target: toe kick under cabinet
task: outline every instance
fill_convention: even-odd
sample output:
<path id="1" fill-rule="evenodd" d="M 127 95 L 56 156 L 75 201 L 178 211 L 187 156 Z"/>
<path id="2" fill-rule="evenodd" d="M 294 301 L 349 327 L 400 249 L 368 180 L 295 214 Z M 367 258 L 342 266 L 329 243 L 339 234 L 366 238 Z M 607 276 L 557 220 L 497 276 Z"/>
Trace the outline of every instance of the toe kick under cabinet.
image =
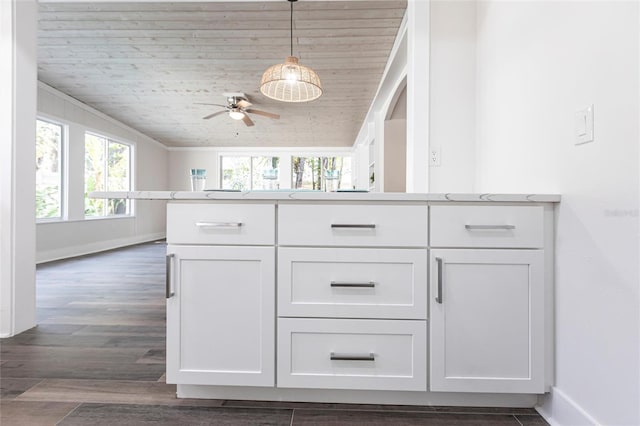
<path id="1" fill-rule="evenodd" d="M 168 204 L 167 295 L 167 381 L 191 390 L 181 396 L 260 399 L 279 399 L 356 402 L 431 403 L 430 394 L 439 404 L 447 403 L 446 395 L 499 394 L 541 394 L 552 384 L 552 307 L 553 205 L 544 203 L 487 203 L 252 201 L 172 202 Z M 466 397 L 450 402 L 484 404 Z"/>

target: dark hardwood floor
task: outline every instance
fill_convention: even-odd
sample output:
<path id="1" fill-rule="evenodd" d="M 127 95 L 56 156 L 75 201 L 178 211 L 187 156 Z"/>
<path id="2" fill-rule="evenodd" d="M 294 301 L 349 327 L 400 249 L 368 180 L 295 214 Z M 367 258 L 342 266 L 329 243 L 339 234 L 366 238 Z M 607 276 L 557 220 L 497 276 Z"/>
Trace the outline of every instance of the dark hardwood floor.
<path id="1" fill-rule="evenodd" d="M 0 424 L 5 425 L 185 425 L 325 425 L 444 425 L 531 426 L 548 424 L 532 409 L 391 406 L 181 399 L 175 398 L 175 386 L 164 384 L 165 355 L 164 243 L 149 243 L 84 257 L 41 265 L 37 269 L 37 300 L 38 326 L 17 336 L 0 341 Z"/>

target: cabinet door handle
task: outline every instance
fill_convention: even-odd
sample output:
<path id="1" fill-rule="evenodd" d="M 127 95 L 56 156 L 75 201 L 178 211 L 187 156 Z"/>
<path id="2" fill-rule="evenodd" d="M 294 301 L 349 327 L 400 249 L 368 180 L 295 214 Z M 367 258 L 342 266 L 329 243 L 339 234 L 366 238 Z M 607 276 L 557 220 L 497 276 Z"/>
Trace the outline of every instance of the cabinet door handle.
<path id="1" fill-rule="evenodd" d="M 330 284 L 331 287 L 336 287 L 357 288 L 371 288 L 375 287 L 376 283 L 372 281 L 366 282 L 343 282 L 331 281 Z"/>
<path id="2" fill-rule="evenodd" d="M 437 293 L 435 299 L 437 303 L 442 304 L 442 300 L 443 280 L 443 275 L 442 258 L 436 257 L 435 259 L 436 261 L 438 270 L 437 271 Z"/>
<path id="3" fill-rule="evenodd" d="M 197 222 L 194 224 L 198 227 L 205 228 L 238 228 L 242 226 L 244 224 L 241 222 Z"/>
<path id="4" fill-rule="evenodd" d="M 465 229 L 470 230 L 512 230 L 516 228 L 516 226 L 514 225 L 507 225 L 509 224 L 503 225 L 467 225 L 469 224 L 465 225 Z"/>
<path id="5" fill-rule="evenodd" d="M 347 228 L 366 229 L 375 229 L 377 225 L 373 224 L 331 224 L 331 228 L 335 229 L 338 228 Z"/>
<path id="6" fill-rule="evenodd" d="M 375 361 L 375 357 L 374 353 L 363 354 L 349 353 L 338 353 L 330 352 L 330 360 L 357 361 Z"/>
<path id="7" fill-rule="evenodd" d="M 171 287 L 172 267 L 173 259 L 176 255 L 172 253 L 166 255 L 166 283 L 165 291 L 167 300 L 176 294 L 172 291 Z"/>

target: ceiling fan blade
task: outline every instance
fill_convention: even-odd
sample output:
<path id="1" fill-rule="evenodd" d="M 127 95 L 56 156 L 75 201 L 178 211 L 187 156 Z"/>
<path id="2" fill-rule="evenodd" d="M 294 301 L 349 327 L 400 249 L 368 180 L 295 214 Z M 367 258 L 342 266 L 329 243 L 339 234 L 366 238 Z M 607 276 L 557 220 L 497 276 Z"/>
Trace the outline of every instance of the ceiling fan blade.
<path id="1" fill-rule="evenodd" d="M 227 105 L 218 104 L 208 103 L 193 103 L 196 105 L 203 105 L 214 106 L 227 107 Z"/>
<path id="2" fill-rule="evenodd" d="M 251 120 L 247 114 L 244 114 L 244 116 L 242 120 L 246 125 L 250 127 L 250 126 L 254 126 L 254 122 Z"/>
<path id="3" fill-rule="evenodd" d="M 243 100 L 238 101 L 236 104 L 238 107 L 244 109 L 250 107 L 252 104 L 249 102 L 243 99 Z"/>
<path id="4" fill-rule="evenodd" d="M 208 119 L 212 118 L 216 116 L 227 112 L 226 110 L 222 110 L 206 116 L 202 118 L 204 119 Z"/>
<path id="5" fill-rule="evenodd" d="M 263 116 L 270 118 L 277 119 L 281 118 L 279 114 L 272 113 L 264 111 L 252 109 L 246 109 L 245 112 L 246 112 Z"/>

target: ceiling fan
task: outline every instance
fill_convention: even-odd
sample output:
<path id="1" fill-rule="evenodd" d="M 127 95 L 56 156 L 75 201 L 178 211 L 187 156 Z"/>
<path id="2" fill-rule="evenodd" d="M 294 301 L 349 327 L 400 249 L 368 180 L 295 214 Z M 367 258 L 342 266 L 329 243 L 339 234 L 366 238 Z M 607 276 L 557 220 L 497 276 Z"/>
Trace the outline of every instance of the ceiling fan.
<path id="1" fill-rule="evenodd" d="M 210 105 L 223 107 L 224 109 L 203 117 L 204 120 L 209 119 L 227 112 L 229 117 L 236 120 L 242 120 L 246 126 L 254 126 L 255 123 L 252 121 L 248 114 L 254 114 L 263 116 L 274 119 L 279 119 L 281 115 L 251 108 L 252 104 L 247 99 L 246 95 L 243 93 L 223 93 L 227 100 L 227 105 L 206 103 L 195 103 L 199 105 Z"/>

